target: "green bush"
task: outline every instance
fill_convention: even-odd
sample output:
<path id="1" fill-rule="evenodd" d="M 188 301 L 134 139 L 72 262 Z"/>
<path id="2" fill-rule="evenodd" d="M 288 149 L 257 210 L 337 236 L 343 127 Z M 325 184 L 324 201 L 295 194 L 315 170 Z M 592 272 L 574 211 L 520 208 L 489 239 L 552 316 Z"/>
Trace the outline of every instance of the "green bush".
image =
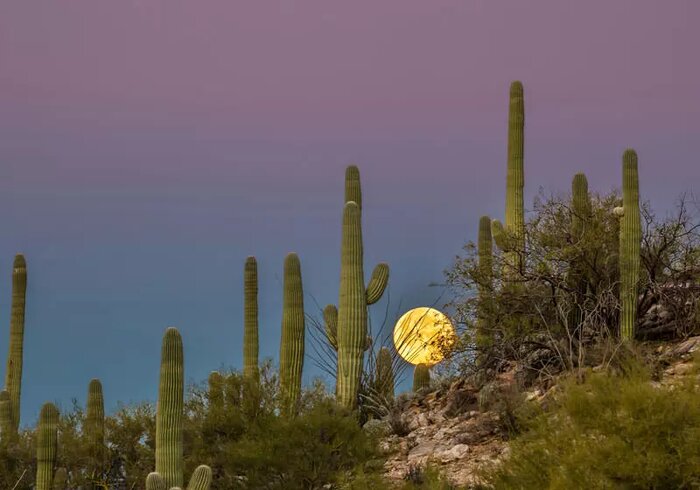
<path id="1" fill-rule="evenodd" d="M 620 372 L 590 374 L 583 383 L 568 382 L 550 404 L 547 411 L 540 411 L 522 422 L 527 430 L 511 443 L 511 455 L 502 464 L 485 472 L 483 476 L 493 489 L 571 489 L 575 488 L 640 489 L 700 488 L 700 390 L 693 376 L 674 388 L 654 384 L 649 375 L 639 364 L 630 363 Z"/>

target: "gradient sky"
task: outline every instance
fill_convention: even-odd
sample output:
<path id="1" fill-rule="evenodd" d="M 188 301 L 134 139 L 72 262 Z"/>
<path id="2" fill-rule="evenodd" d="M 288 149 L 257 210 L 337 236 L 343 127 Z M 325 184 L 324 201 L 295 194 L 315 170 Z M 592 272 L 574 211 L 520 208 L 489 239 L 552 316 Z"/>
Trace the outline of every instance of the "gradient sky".
<path id="1" fill-rule="evenodd" d="M 343 169 L 350 161 L 359 164 L 363 178 L 366 270 L 382 259 L 391 263 L 390 312 L 435 302 L 442 290 L 434 287 L 465 241 L 474 237 L 479 215 L 504 213 L 507 95 L 510 80 L 522 79 L 526 90 L 526 205 L 539 188 L 565 190 L 574 172 L 585 171 L 594 190 L 607 191 L 619 185 L 621 151 L 631 145 L 639 152 L 641 192 L 658 209 L 668 209 L 678 194 L 700 186 L 697 144 L 700 134 L 700 65 L 698 61 L 700 3 L 695 0 L 510 0 L 316 0 L 218 1 L 150 0 L 32 2 L 7 0 L 0 3 L 0 264 L 0 315 L 9 316 L 11 262 L 16 251 L 25 253 L 29 268 L 22 423 L 34 423 L 42 402 L 54 399 L 67 408 L 73 396 L 83 402 L 90 378 L 102 378 L 109 410 L 119 401 L 155 400 L 161 335 L 168 324 L 179 327 L 184 337 L 187 379 L 201 380 L 220 365 L 241 366 L 242 270 L 246 255 L 256 254 L 260 263 L 261 356 L 277 358 L 281 307 L 281 273 L 284 254 L 294 250 L 301 256 L 307 309 L 337 301 Z M 0 354 L 4 363 L 8 334 L 0 328 Z M 319 373 L 307 357 L 306 381 Z M 387 299 L 372 310 L 381 319 Z"/>

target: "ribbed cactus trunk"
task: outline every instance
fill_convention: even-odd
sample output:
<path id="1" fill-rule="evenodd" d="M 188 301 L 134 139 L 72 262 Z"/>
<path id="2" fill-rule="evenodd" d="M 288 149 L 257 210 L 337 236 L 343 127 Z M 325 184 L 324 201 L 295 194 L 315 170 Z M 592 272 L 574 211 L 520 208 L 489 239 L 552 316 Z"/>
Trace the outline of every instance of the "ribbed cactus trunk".
<path id="1" fill-rule="evenodd" d="M 573 244 L 574 255 L 570 264 L 569 277 L 569 286 L 572 291 L 572 302 L 568 318 L 568 329 L 573 332 L 580 324 L 583 318 L 583 308 L 587 287 L 585 271 L 584 250 L 582 244 L 590 222 L 591 204 L 586 176 L 582 173 L 577 173 L 572 180 L 571 225 L 571 237 Z"/>
<path id="2" fill-rule="evenodd" d="M 479 221 L 479 225 L 477 245 L 479 277 L 478 291 L 479 295 L 478 302 L 476 342 L 477 348 L 482 348 L 490 345 L 491 334 L 488 322 L 488 305 L 490 294 L 492 289 L 493 267 L 493 243 L 491 231 L 492 223 L 489 216 L 482 216 Z"/>
<path id="3" fill-rule="evenodd" d="M 88 392 L 85 428 L 85 432 L 91 460 L 91 472 L 96 476 L 102 473 L 104 469 L 105 459 L 105 451 L 104 404 L 102 384 L 98 379 L 94 379 L 89 383 Z"/>
<path id="4" fill-rule="evenodd" d="M 395 386 L 395 381 L 393 367 L 393 360 L 390 350 L 386 347 L 382 347 L 377 354 L 376 363 L 376 390 L 380 396 L 387 400 L 390 400 L 394 398 Z"/>
<path id="5" fill-rule="evenodd" d="M 519 81 L 513 81 L 510 87 L 510 96 L 508 130 L 507 175 L 505 229 L 513 240 L 512 249 L 507 255 L 508 264 L 513 273 L 522 269 L 521 254 L 525 246 L 524 193 L 524 121 L 525 123 L 523 84 Z"/>
<path id="6" fill-rule="evenodd" d="M 11 402 L 12 431 L 17 432 L 20 422 L 20 405 L 23 362 L 23 349 L 27 272 L 26 262 L 23 255 L 19 254 L 14 257 L 12 280 L 12 294 L 9 349 L 5 381 L 5 389 L 9 394 Z"/>
<path id="7" fill-rule="evenodd" d="M 245 378 L 257 383 L 259 379 L 259 366 L 258 362 L 259 348 L 258 325 L 258 284 L 257 263 L 255 257 L 250 256 L 246 260 L 244 270 L 244 360 L 243 374 Z"/>
<path id="8" fill-rule="evenodd" d="M 156 447 L 155 456 L 156 472 L 160 474 L 168 488 L 173 487 L 181 487 L 183 483 L 183 421 L 184 399 L 184 365 L 182 339 L 177 329 L 171 327 L 166 330 L 162 344 L 158 401 L 156 419 Z"/>
<path id="9" fill-rule="evenodd" d="M 622 339 L 631 341 L 634 337 L 637 312 L 638 286 L 640 275 L 641 223 L 639 204 L 639 191 L 637 153 L 633 150 L 629 149 L 624 152 L 622 177 L 623 181 L 623 213 L 620 229 L 620 300 L 621 304 L 620 333 Z"/>
<path id="10" fill-rule="evenodd" d="M 300 396 L 304 356 L 305 332 L 305 322 L 301 268 L 298 256 L 291 252 L 285 259 L 284 266 L 284 279 L 282 329 L 280 349 L 280 387 L 282 399 L 281 410 L 285 416 L 291 416 L 295 414 Z"/>
<path id="11" fill-rule="evenodd" d="M 421 390 L 430 386 L 430 374 L 429 367 L 425 364 L 419 364 L 414 367 L 413 386 L 413 391 L 416 392 Z"/>
<path id="12" fill-rule="evenodd" d="M 337 327 L 337 347 L 338 355 L 336 385 L 336 394 L 338 402 L 343 406 L 353 409 L 357 406 L 358 396 L 364 361 L 364 352 L 371 343 L 367 326 L 367 306 L 376 302 L 381 298 L 388 282 L 389 270 L 387 264 L 380 264 L 374 269 L 369 283 L 365 289 L 364 277 L 361 214 L 362 199 L 359 169 L 352 165 L 346 168 L 345 183 L 345 204 L 343 214 L 341 249 L 341 266 L 339 300 Z"/>
<path id="13" fill-rule="evenodd" d="M 57 449 L 57 434 L 59 419 L 59 413 L 56 407 L 51 403 L 46 403 L 41 409 L 37 433 L 37 440 L 36 444 L 37 456 L 37 470 L 35 486 L 35 490 L 51 490 L 53 485 L 54 469 L 56 465 Z"/>
<path id="14" fill-rule="evenodd" d="M 12 422 L 11 407 L 11 400 L 8 391 L 0 391 L 0 444 L 4 444 L 10 441 L 14 434 Z"/>

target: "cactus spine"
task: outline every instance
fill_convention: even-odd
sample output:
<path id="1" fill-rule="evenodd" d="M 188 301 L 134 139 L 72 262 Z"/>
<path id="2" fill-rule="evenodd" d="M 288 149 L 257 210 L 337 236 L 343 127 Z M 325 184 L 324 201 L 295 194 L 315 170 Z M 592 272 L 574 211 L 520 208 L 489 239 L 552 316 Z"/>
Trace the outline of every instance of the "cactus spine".
<path id="1" fill-rule="evenodd" d="M 98 379 L 94 379 L 89 383 L 85 426 L 85 431 L 93 467 L 92 469 L 95 476 L 102 473 L 105 460 L 104 417 L 104 406 L 103 391 L 101 383 Z"/>
<path id="2" fill-rule="evenodd" d="M 337 331 L 337 345 L 338 357 L 336 394 L 340 404 L 353 410 L 356 406 L 363 366 L 364 352 L 368 345 L 367 306 L 374 303 L 380 299 L 388 282 L 389 270 L 387 264 L 378 264 L 371 277 L 370 283 L 365 289 L 363 262 L 363 249 L 361 219 L 361 209 L 362 201 L 359 169 L 352 164 L 346 169 L 345 182 L 345 203 L 343 215 L 341 250 L 341 269 Z"/>
<path id="3" fill-rule="evenodd" d="M 181 336 L 177 329 L 171 327 L 166 330 L 162 343 L 160 373 L 159 389 L 156 420 L 156 447 L 155 458 L 156 472 L 160 474 L 168 487 L 183 486 L 183 432 L 184 382 L 183 349 Z"/>
<path id="4" fill-rule="evenodd" d="M 390 400 L 394 398 L 395 382 L 393 368 L 393 361 L 391 353 L 387 347 L 381 347 L 377 354 L 376 363 L 376 390 L 378 394 L 386 400 Z"/>
<path id="5" fill-rule="evenodd" d="M 259 348 L 258 325 L 258 286 L 257 263 L 255 257 L 250 256 L 246 260 L 244 270 L 244 368 L 243 373 L 245 378 L 257 383 L 259 379 L 259 369 L 258 362 Z"/>
<path id="6" fill-rule="evenodd" d="M 301 391 L 301 382 L 304 358 L 305 328 L 305 322 L 301 268 L 298 256 L 291 252 L 285 259 L 284 266 L 284 279 L 282 329 L 280 348 L 280 385 L 282 396 L 281 410 L 284 415 L 291 416 L 296 410 Z"/>
<path id="7" fill-rule="evenodd" d="M 477 243 L 478 265 L 480 280 L 478 286 L 479 295 L 476 340 L 477 347 L 483 347 L 489 345 L 489 329 L 487 323 L 488 314 L 487 301 L 487 297 L 492 287 L 493 265 L 493 255 L 492 224 L 491 219 L 487 216 L 481 216 L 479 223 L 478 238 Z"/>
<path id="8" fill-rule="evenodd" d="M 429 367 L 425 364 L 417 364 L 414 369 L 413 384 L 413 391 L 416 392 L 421 390 L 430 386 L 430 374 Z"/>
<path id="9" fill-rule="evenodd" d="M 623 215 L 621 219 L 620 236 L 620 276 L 621 280 L 620 291 L 621 310 L 620 329 L 621 339 L 630 340 L 634 339 L 636 318 L 638 293 L 638 285 L 640 274 L 641 224 L 639 204 L 638 166 L 636 151 L 629 149 L 624 152 L 622 176 L 623 182 Z"/>
<path id="10" fill-rule="evenodd" d="M 9 394 L 11 402 L 10 409 L 12 423 L 11 427 L 12 431 L 17 432 L 20 421 L 20 403 L 23 360 L 23 349 L 26 291 L 27 281 L 27 270 L 25 258 L 20 253 L 14 257 L 12 280 L 12 297 L 10 327 L 10 338 L 5 381 L 5 389 Z"/>
<path id="11" fill-rule="evenodd" d="M 591 211 L 591 205 L 586 175 L 578 172 L 574 177 L 572 181 L 571 224 L 571 238 L 575 246 L 575 255 L 571 260 L 569 275 L 569 285 L 573 292 L 573 299 L 568 319 L 570 331 L 578 327 L 582 319 L 582 307 L 585 297 L 587 286 L 583 261 L 581 257 L 581 253 L 577 250 L 579 242 L 583 241 Z"/>
<path id="12" fill-rule="evenodd" d="M 57 449 L 57 433 L 59 418 L 59 413 L 56 407 L 51 403 L 45 403 L 41 409 L 37 433 L 37 470 L 35 486 L 36 490 L 51 490 L 53 484 L 54 468 L 56 463 Z"/>

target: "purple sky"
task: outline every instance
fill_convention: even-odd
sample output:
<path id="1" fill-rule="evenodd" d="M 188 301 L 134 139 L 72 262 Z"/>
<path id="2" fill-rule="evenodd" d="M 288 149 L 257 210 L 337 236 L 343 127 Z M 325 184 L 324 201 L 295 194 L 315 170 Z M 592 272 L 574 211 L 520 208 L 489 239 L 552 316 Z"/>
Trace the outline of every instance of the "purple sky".
<path id="1" fill-rule="evenodd" d="M 502 215 L 504 202 L 507 93 L 510 80 L 522 79 L 526 89 L 526 203 L 540 187 L 566 190 L 575 171 L 586 171 L 593 189 L 606 191 L 618 185 L 622 150 L 630 145 L 639 151 L 642 195 L 663 211 L 681 191 L 698 189 L 700 170 L 696 149 L 700 134 L 699 3 L 694 0 L 499 1 L 495 0 L 214 1 L 152 0 L 33 2 L 10 0 L 0 2 L 0 220 L 5 231 L 0 241 L 1 313 L 9 316 L 9 276 L 13 253 L 24 251 L 30 268 L 23 406 L 23 423 L 33 423 L 43 400 L 57 400 L 67 407 L 73 395 L 83 401 L 90 377 L 102 377 L 108 403 L 155 398 L 160 339 L 166 325 L 177 325 L 184 335 L 188 379 L 199 380 L 221 365 L 240 366 L 242 269 L 246 255 L 258 255 L 261 268 L 262 356 L 278 358 L 282 257 L 292 249 L 301 255 L 308 309 L 337 300 L 343 167 L 351 161 L 360 165 L 364 185 L 366 270 L 381 259 L 392 265 L 391 309 L 431 304 L 441 292 L 427 284 L 442 281 L 442 273 L 466 240 L 473 237 L 480 214 Z M 7 329 L 0 330 L 0 355 L 6 355 Z M 317 373 L 307 358 L 307 381 Z M 387 306 L 385 302 L 374 308 L 375 318 Z"/>

